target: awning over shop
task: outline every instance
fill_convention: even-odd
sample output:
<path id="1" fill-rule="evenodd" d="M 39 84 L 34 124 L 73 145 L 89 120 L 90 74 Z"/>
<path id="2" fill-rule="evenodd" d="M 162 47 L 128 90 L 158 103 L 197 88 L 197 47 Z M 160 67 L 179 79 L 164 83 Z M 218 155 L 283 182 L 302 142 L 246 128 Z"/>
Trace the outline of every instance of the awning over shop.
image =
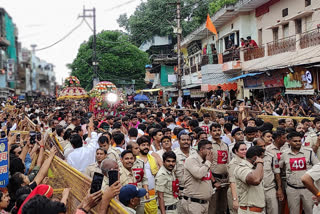
<path id="1" fill-rule="evenodd" d="M 264 72 L 261 72 L 257 73 L 249 73 L 238 76 L 227 80 L 230 82 L 234 82 L 233 81 L 247 77 L 259 75 L 263 73 Z"/>
<path id="2" fill-rule="evenodd" d="M 169 92 L 174 92 L 179 90 L 176 88 L 165 88 L 164 91 Z"/>
<path id="3" fill-rule="evenodd" d="M 188 89 L 202 86 L 199 84 L 191 84 L 183 87 L 181 88 L 183 89 Z"/>
<path id="4" fill-rule="evenodd" d="M 313 90 L 289 90 L 287 88 L 285 94 L 300 95 L 314 95 L 315 91 Z"/>
<path id="5" fill-rule="evenodd" d="M 212 85 L 208 84 L 202 84 L 201 87 L 201 91 L 205 91 L 206 92 L 217 90 L 217 87 L 220 86 L 221 86 L 221 87 L 223 91 L 229 90 L 227 91 L 233 90 L 237 90 L 237 83 L 225 83 L 223 84 Z"/>
<path id="6" fill-rule="evenodd" d="M 162 90 L 159 88 L 155 88 L 157 89 L 145 89 L 139 91 L 141 92 L 154 92 Z"/>

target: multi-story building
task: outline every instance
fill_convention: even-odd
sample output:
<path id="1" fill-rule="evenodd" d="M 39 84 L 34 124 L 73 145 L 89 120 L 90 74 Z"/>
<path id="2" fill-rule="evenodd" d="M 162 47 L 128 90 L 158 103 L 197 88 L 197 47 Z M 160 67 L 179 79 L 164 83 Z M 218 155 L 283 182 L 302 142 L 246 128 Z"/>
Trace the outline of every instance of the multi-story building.
<path id="1" fill-rule="evenodd" d="M 224 90 L 232 91 L 231 95 L 239 97 L 260 96 L 272 96 L 280 91 L 290 94 L 313 94 L 319 87 L 318 63 L 320 62 L 320 1 L 310 0 L 239 0 L 236 4 L 223 7 L 210 18 L 218 31 L 217 37 L 206 29 L 205 23 L 192 33 L 183 39 L 182 48 L 185 58 L 183 84 L 186 94 L 193 94 L 203 96 L 199 91 L 206 92 L 216 89 L 219 84 Z M 244 48 L 242 39 L 246 40 L 248 36 L 257 43 L 258 47 L 252 48 Z"/>

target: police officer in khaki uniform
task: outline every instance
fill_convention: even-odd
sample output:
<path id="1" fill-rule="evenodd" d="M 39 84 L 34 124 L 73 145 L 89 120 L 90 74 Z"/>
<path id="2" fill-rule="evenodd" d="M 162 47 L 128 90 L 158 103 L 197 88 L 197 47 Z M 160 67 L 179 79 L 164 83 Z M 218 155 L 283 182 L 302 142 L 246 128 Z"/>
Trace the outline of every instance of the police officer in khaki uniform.
<path id="1" fill-rule="evenodd" d="M 98 148 L 96 151 L 96 162 L 87 166 L 87 168 L 85 170 L 85 174 L 91 178 L 93 178 L 94 172 L 95 172 L 101 173 L 100 165 L 103 160 L 107 157 L 107 151 L 101 148 Z"/>
<path id="2" fill-rule="evenodd" d="M 264 168 L 263 166 L 264 172 L 264 176 L 263 180 L 264 184 L 264 189 L 266 204 L 266 209 L 267 213 L 274 214 L 278 214 L 279 212 L 279 207 L 277 197 L 279 198 L 279 201 L 283 201 L 284 197 L 282 190 L 282 186 L 280 172 L 279 163 L 276 157 L 272 154 L 266 151 L 264 154 Z M 265 150 L 265 143 L 263 139 L 259 138 L 255 140 L 254 139 L 253 143 L 255 146 L 259 146 Z M 277 191 L 276 189 L 277 186 Z"/>
<path id="3" fill-rule="evenodd" d="M 320 201 L 320 163 L 314 165 L 311 169 L 306 172 L 306 173 L 301 179 L 306 188 L 314 195 L 312 198 L 316 205 L 318 205 L 319 206 L 314 206 L 313 213 L 320 213 L 320 209 L 319 205 Z"/>
<path id="4" fill-rule="evenodd" d="M 262 213 L 265 206 L 265 198 L 263 184 L 263 163 L 264 165 L 263 159 L 264 151 L 261 147 L 255 146 L 251 146 L 248 150 L 246 154 L 246 160 L 242 160 L 240 164 L 235 168 L 234 174 L 236 182 L 238 197 L 239 195 L 239 205 L 238 214 L 251 214 Z"/>
<path id="5" fill-rule="evenodd" d="M 212 197 L 209 203 L 209 214 L 214 214 L 216 213 L 223 214 L 227 212 L 227 191 L 229 186 L 227 184 L 229 180 L 228 177 L 228 171 L 227 167 L 229 162 L 228 152 L 228 145 L 221 140 L 221 127 L 219 123 L 214 123 L 210 126 L 210 130 L 213 142 L 212 141 L 213 162 L 211 167 L 211 171 L 214 178 L 213 184 L 216 189 L 215 193 Z"/>
<path id="6" fill-rule="evenodd" d="M 174 152 L 175 153 L 177 158 L 176 161 L 175 175 L 179 181 L 179 195 L 178 212 L 182 213 L 181 201 L 182 199 L 184 187 L 184 178 L 185 160 L 190 156 L 197 153 L 196 149 L 191 148 L 191 140 L 189 135 L 185 132 L 182 132 L 178 134 L 178 138 L 180 147 L 175 149 Z"/>
<path id="7" fill-rule="evenodd" d="M 136 186 L 137 186 L 137 182 L 133 171 L 132 169 L 134 161 L 134 157 L 132 151 L 128 150 L 126 150 L 121 153 L 121 161 L 122 163 L 120 167 L 120 182 L 122 186 L 129 184 Z"/>
<path id="8" fill-rule="evenodd" d="M 120 157 L 116 151 L 112 148 L 110 139 L 108 138 L 109 136 L 108 137 L 103 135 L 104 136 L 100 136 L 98 140 L 99 147 L 105 149 L 107 152 L 108 158 L 117 161 L 115 162 L 120 162 Z"/>
<path id="9" fill-rule="evenodd" d="M 228 204 L 229 212 L 230 214 L 234 214 L 238 213 L 239 203 L 238 195 L 236 185 L 234 174 L 235 167 L 241 163 L 242 159 L 245 159 L 247 150 L 246 144 L 243 142 L 237 142 L 233 147 L 232 152 L 234 153 L 233 158 L 228 165 L 228 170 L 230 185 L 228 191 Z"/>
<path id="10" fill-rule="evenodd" d="M 290 149 L 286 150 L 281 156 L 280 163 L 279 163 L 281 168 L 285 169 L 286 173 L 287 186 L 286 190 L 290 214 L 298 214 L 300 211 L 300 200 L 302 200 L 303 206 L 305 213 L 312 213 L 313 200 L 311 200 L 312 194 L 304 186 L 301 180 L 301 178 L 309 168 L 318 163 L 319 161 L 312 150 L 312 149 L 306 147 L 302 147 L 301 134 L 297 132 L 292 132 L 287 135 L 287 138 L 290 144 Z"/>
<path id="11" fill-rule="evenodd" d="M 201 140 L 198 144 L 198 153 L 192 155 L 187 158 L 185 162 L 184 181 L 184 194 L 182 202 L 183 213 L 192 214 L 208 214 L 209 201 L 214 193 L 212 185 L 212 174 L 210 169 L 213 161 L 212 146 L 212 142 L 205 140 Z"/>
<path id="12" fill-rule="evenodd" d="M 159 206 L 158 213 L 161 214 L 178 214 L 177 207 L 179 192 L 179 182 L 175 175 L 173 170 L 174 170 L 176 162 L 176 156 L 174 152 L 172 151 L 168 151 L 170 152 L 165 152 L 163 155 L 163 165 L 158 172 L 155 178 L 155 188 L 158 195 L 158 208 Z"/>
<path id="13" fill-rule="evenodd" d="M 277 131 L 272 134 L 273 141 L 274 142 L 266 147 L 266 151 L 272 154 L 277 158 L 278 162 L 280 161 L 281 155 L 284 151 L 290 148 L 289 144 L 285 141 L 287 141 L 286 134 L 284 131 Z M 283 201 L 278 200 L 279 208 L 279 213 L 284 212 L 286 197 L 285 190 L 286 192 L 286 179 L 285 170 L 280 169 L 280 175 L 282 182 L 282 191 L 284 195 L 284 200 L 281 200 Z"/>

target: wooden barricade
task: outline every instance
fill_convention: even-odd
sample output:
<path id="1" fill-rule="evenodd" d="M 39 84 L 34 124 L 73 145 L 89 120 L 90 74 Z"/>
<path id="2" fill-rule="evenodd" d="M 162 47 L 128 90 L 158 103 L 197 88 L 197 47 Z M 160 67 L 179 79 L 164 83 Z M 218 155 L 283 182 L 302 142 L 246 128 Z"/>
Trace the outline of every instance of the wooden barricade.
<path id="1" fill-rule="evenodd" d="M 258 119 L 259 118 L 263 119 L 264 122 L 268 122 L 272 123 L 274 128 L 277 128 L 278 127 L 278 123 L 279 119 L 283 119 L 290 118 L 296 120 L 297 122 L 301 122 L 302 119 L 308 119 L 312 121 L 315 119 L 312 117 L 300 117 L 284 116 L 278 116 L 262 115 L 258 115 Z"/>
<path id="2" fill-rule="evenodd" d="M 86 196 L 91 185 L 91 179 L 90 179 L 58 157 L 56 155 L 50 166 L 48 174 L 49 179 L 48 184 L 53 187 L 54 191 L 54 198 L 61 198 L 61 194 L 64 188 L 71 188 L 67 204 L 67 213 L 75 213 L 77 206 L 81 203 L 82 199 Z M 126 214 L 128 213 L 125 209 L 123 205 L 117 200 L 113 199 L 110 204 L 108 211 L 108 214 Z M 98 205 L 97 207 L 90 212 L 92 213 L 96 213 Z M 49 152 L 46 152 L 46 159 L 49 155 Z"/>

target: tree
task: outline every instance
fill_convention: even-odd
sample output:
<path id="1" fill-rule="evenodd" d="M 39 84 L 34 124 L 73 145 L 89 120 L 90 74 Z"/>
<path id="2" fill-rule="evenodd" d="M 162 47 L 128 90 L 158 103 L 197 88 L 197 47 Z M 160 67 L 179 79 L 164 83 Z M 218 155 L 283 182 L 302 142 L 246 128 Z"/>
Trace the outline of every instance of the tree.
<path id="1" fill-rule="evenodd" d="M 149 63 L 148 55 L 144 52 L 139 50 L 135 45 L 131 44 L 128 40 L 128 36 L 122 32 L 118 31 L 103 31 L 97 35 L 96 45 L 98 66 L 98 76 L 101 81 L 110 81 L 119 86 L 121 80 L 128 81 L 135 80 L 137 88 L 143 88 L 145 84 L 144 81 L 145 65 Z M 93 74 L 92 57 L 93 48 L 92 50 L 93 39 L 91 35 L 88 41 L 80 45 L 77 56 L 69 67 L 72 69 L 71 75 L 77 76 L 80 81 L 82 87 L 89 91 L 92 87 Z"/>
<path id="2" fill-rule="evenodd" d="M 139 47 L 144 41 L 151 39 L 153 35 L 165 36 L 173 34 L 173 27 L 177 27 L 176 20 L 176 4 L 174 4 L 172 0 L 149 0 L 146 2 L 142 2 L 136 9 L 133 15 L 128 18 L 126 14 L 122 14 L 117 21 L 120 27 L 122 27 L 129 33 L 131 41 Z M 181 23 L 183 30 L 183 35 L 185 36 L 192 32 L 204 22 L 209 11 L 209 3 L 214 0 L 181 0 Z"/>

